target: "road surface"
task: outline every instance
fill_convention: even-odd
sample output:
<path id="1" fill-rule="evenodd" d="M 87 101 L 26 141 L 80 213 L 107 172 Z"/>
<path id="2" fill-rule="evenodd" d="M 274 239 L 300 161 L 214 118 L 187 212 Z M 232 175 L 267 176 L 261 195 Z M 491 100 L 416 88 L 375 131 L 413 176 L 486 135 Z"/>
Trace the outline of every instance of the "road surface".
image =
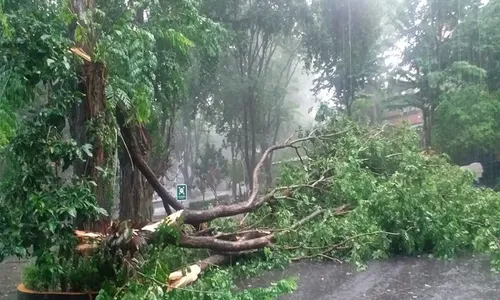
<path id="1" fill-rule="evenodd" d="M 462 300 L 500 299 L 500 275 L 490 272 L 490 265 L 486 259 L 471 256 L 467 256 L 450 261 L 443 261 L 424 257 L 416 258 L 403 257 L 370 263 L 367 271 L 357 272 L 353 269 L 352 265 L 322 262 L 303 262 L 294 264 L 282 271 L 273 271 L 267 272 L 256 278 L 238 282 L 240 288 L 267 286 L 280 279 L 294 276 L 298 277 L 298 289 L 295 293 L 282 297 L 283 300 L 358 300 L 399 300 L 414 299 L 437 300 Z M 15 300 L 15 285 L 19 282 L 21 265 L 13 260 L 9 262 L 0 264 L 0 300 Z"/>
<path id="2" fill-rule="evenodd" d="M 156 217 L 165 216 L 165 211 L 162 202 L 161 198 L 157 197 L 153 200 L 153 203 L 154 211 L 153 216 Z M 189 198 L 186 200 L 181 202 L 185 207 L 189 207 L 189 203 L 203 201 L 203 196 L 198 196 L 196 197 Z M 217 193 L 218 197 L 223 197 L 229 195 L 231 195 L 231 191 L 218 191 Z M 215 199 L 212 193 L 207 192 L 205 199 L 205 201 L 209 201 Z"/>
<path id="3" fill-rule="evenodd" d="M 250 287 L 265 286 L 274 281 L 289 277 L 298 277 L 298 289 L 295 293 L 282 297 L 283 300 L 328 300 L 332 299 L 393 300 L 417 299 L 434 300 L 447 300 L 460 299 L 467 300 L 500 299 L 500 275 L 491 272 L 489 262 L 485 259 L 472 256 L 468 256 L 449 261 L 445 261 L 422 257 L 418 258 L 402 257 L 371 263 L 365 272 L 356 272 L 352 265 L 346 264 L 319 262 L 305 262 L 297 263 L 282 271 L 271 271 L 258 278 L 241 283 L 243 287 Z"/>

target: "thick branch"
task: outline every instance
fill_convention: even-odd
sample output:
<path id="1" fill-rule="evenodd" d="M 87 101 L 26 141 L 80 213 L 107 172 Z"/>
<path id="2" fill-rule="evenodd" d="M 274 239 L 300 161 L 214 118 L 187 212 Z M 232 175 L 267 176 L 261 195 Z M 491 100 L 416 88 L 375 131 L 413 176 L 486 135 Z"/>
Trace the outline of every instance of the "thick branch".
<path id="1" fill-rule="evenodd" d="M 178 288 L 182 288 L 197 280 L 198 277 L 201 272 L 210 266 L 215 265 L 220 265 L 224 264 L 227 260 L 227 256 L 221 255 L 213 255 L 199 262 L 184 269 L 178 270 L 174 272 L 169 275 L 168 284 L 168 291 Z"/>
<path id="2" fill-rule="evenodd" d="M 261 200 L 257 202 L 251 202 L 247 201 L 233 204 L 225 205 L 220 205 L 210 209 L 206 210 L 184 210 L 184 223 L 189 224 L 197 224 L 210 221 L 216 219 L 216 218 L 227 217 L 249 212 L 253 210 L 272 198 L 272 194 L 268 194 L 261 197 Z"/>
<path id="3" fill-rule="evenodd" d="M 273 234 L 269 234 L 269 235 L 262 237 L 248 240 L 244 239 L 240 241 L 231 241 L 221 240 L 214 237 L 210 237 L 202 236 L 196 237 L 185 235 L 181 235 L 179 243 L 180 247 L 195 248 L 203 248 L 223 252 L 238 252 L 255 249 L 261 248 L 272 245 Z"/>
<path id="4" fill-rule="evenodd" d="M 168 193 L 154 173 L 140 154 L 140 152 L 136 141 L 129 127 L 129 125 L 125 124 L 125 120 L 124 115 L 121 109 L 117 107 L 117 119 L 124 138 L 126 144 L 130 152 L 132 159 L 134 163 L 154 189 L 162 200 L 165 209 L 167 214 L 171 214 L 170 206 L 177 210 L 181 210 L 184 209 L 183 205 L 178 202 L 175 198 Z"/>
<path id="5" fill-rule="evenodd" d="M 205 222 L 211 221 L 217 218 L 227 217 L 250 212 L 272 198 L 274 191 L 266 195 L 258 197 L 259 191 L 259 173 L 265 161 L 274 151 L 286 148 L 292 147 L 296 144 L 317 139 L 323 140 L 340 135 L 348 130 L 343 131 L 320 136 L 316 135 L 317 130 L 313 131 L 306 137 L 291 141 L 288 139 L 284 144 L 272 146 L 265 151 L 260 160 L 255 166 L 253 173 L 253 184 L 250 196 L 247 201 L 228 205 L 220 205 L 210 209 L 204 210 L 192 210 L 186 209 L 169 194 L 156 177 L 147 164 L 137 152 L 137 146 L 127 127 L 124 123 L 124 119 L 120 110 L 118 109 L 117 115 L 126 141 L 131 152 L 132 158 L 139 169 L 163 201 L 165 208 L 169 205 L 178 210 L 182 210 L 184 223 L 189 224 L 199 224 Z"/>

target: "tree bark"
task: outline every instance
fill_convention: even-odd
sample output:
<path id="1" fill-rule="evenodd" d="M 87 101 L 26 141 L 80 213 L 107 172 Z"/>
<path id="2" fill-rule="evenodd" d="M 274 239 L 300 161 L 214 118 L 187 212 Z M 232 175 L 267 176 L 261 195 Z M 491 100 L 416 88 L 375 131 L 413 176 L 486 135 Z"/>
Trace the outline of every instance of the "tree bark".
<path id="1" fill-rule="evenodd" d="M 82 103 L 75 105 L 72 112 L 74 119 L 70 124 L 72 134 L 80 144 L 89 143 L 92 145 L 92 157 L 88 158 L 85 164 L 75 164 L 75 172 L 77 175 L 84 176 L 92 180 L 97 184 L 94 190 L 97 202 L 102 207 L 111 213 L 112 203 L 112 199 L 109 199 L 107 192 L 111 187 L 106 181 L 100 169 L 105 169 L 108 157 L 114 154 L 105 153 L 102 130 L 105 125 L 107 115 L 105 90 L 107 79 L 107 72 L 104 63 L 97 61 L 92 61 L 93 51 L 96 41 L 95 39 L 91 38 L 84 43 L 77 42 L 76 48 L 72 48 L 73 52 L 83 58 L 84 62 L 80 67 L 81 78 L 80 89 L 85 94 Z M 93 2 L 89 2 L 80 0 L 72 0 L 69 4 L 70 10 L 75 14 L 77 19 L 73 21 L 67 33 L 73 36 L 78 20 L 82 19 L 86 10 L 93 7 Z"/>
<path id="2" fill-rule="evenodd" d="M 138 222 L 151 221 L 153 212 L 152 201 L 153 193 L 149 192 L 150 187 L 138 168 L 134 166 L 133 162 L 130 157 L 128 149 L 123 149 L 120 156 L 121 176 L 120 201 L 119 214 L 120 220 L 130 220 Z M 135 125 L 130 131 L 135 135 L 135 140 L 141 140 L 140 154 L 143 158 L 147 162 L 150 150 L 150 142 L 145 133 L 146 128 Z"/>
<path id="3" fill-rule="evenodd" d="M 136 222 L 151 221 L 153 212 L 152 207 L 152 198 L 148 197 L 147 188 L 146 189 L 147 182 L 138 169 L 129 161 L 123 161 L 121 164 L 121 181 L 120 194 L 119 217 L 120 220 L 130 220 Z"/>
<path id="4" fill-rule="evenodd" d="M 84 103 L 84 110 L 85 112 L 84 123 L 91 122 L 92 129 L 99 128 L 105 120 L 106 108 L 106 103 L 105 86 L 107 78 L 106 70 L 104 64 L 100 62 L 86 62 L 83 66 L 83 70 L 86 95 Z M 87 165 L 85 169 L 85 174 L 90 178 L 96 182 L 95 193 L 98 204 L 110 212 L 111 208 L 106 196 L 106 190 L 111 187 L 106 185 L 103 175 L 99 169 L 106 169 L 106 160 L 108 155 L 105 151 L 101 134 L 97 132 L 92 136 L 90 141 L 93 147 L 93 156 L 87 160 Z"/>
<path id="5" fill-rule="evenodd" d="M 123 137 L 128 148 L 133 162 L 157 193 L 161 199 L 165 210 L 168 215 L 172 213 L 170 206 L 176 210 L 180 210 L 184 209 L 183 205 L 179 203 L 176 199 L 167 192 L 156 175 L 151 169 L 140 153 L 138 144 L 131 130 L 130 125 L 125 124 L 125 119 L 124 114 L 121 108 L 117 106 L 117 120 L 121 130 Z"/>
<path id="6" fill-rule="evenodd" d="M 273 234 L 269 233 L 264 236 L 246 240 L 237 241 L 228 241 L 215 238 L 217 237 L 201 236 L 195 237 L 182 234 L 180 238 L 179 245 L 183 247 L 190 248 L 203 248 L 216 251 L 223 252 L 240 252 L 254 249 L 258 249 L 266 247 L 271 245 L 272 239 L 272 235 Z"/>

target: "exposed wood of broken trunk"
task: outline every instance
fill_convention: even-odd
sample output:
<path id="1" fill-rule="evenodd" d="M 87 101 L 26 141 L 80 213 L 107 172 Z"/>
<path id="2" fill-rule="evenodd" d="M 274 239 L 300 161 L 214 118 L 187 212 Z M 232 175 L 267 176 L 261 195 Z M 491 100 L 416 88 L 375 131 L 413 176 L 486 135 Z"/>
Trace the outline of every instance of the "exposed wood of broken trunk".
<path id="1" fill-rule="evenodd" d="M 253 250 L 271 246 L 274 238 L 275 233 L 270 231 L 258 230 L 247 230 L 233 233 L 219 233 L 212 236 L 200 236 L 197 234 L 205 234 L 209 231 L 202 232 L 198 232 L 192 235 L 182 233 L 180 239 L 175 243 L 182 247 L 195 248 L 207 248 L 216 252 L 207 258 L 178 271 L 172 272 L 169 276 L 167 285 L 169 291 L 173 289 L 185 286 L 195 281 L 203 270 L 212 265 L 223 265 L 231 256 L 247 253 Z M 142 228 L 133 230 L 131 242 L 138 238 L 141 240 L 147 239 L 163 224 L 176 227 L 180 230 L 180 225 L 182 222 L 182 212 L 176 212 L 159 222 L 141 227 Z M 75 231 L 75 234 L 79 241 L 76 250 L 81 254 L 87 255 L 96 249 L 98 249 L 101 242 L 106 240 L 109 236 L 89 232 Z M 281 232 L 292 231 L 308 222 L 312 219 L 328 211 L 324 209 L 318 209 L 311 214 L 295 223 L 292 227 Z M 348 212 L 348 206 L 343 205 L 334 210 L 332 215 L 342 215 Z M 137 243 L 132 247 L 136 252 Z"/>

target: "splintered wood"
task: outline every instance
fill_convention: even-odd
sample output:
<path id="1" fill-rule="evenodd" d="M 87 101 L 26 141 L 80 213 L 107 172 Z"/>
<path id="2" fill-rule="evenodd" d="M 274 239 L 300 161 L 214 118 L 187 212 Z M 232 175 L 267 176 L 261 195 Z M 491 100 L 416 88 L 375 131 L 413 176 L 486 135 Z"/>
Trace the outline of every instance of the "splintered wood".
<path id="1" fill-rule="evenodd" d="M 202 270 L 200 266 L 196 264 L 190 266 L 185 269 L 183 269 L 173 272 L 169 276 L 167 286 L 167 291 L 170 291 L 176 288 L 181 288 L 186 286 L 190 284 L 198 279 L 198 275 L 200 274 Z"/>
<path id="2" fill-rule="evenodd" d="M 186 268 L 172 272 L 169 276 L 167 284 L 167 291 L 170 291 L 176 288 L 182 288 L 196 281 L 203 268 L 209 267 L 211 258 L 211 257 L 205 262 L 200 262 L 200 264 L 194 264 Z M 75 230 L 74 233 L 78 240 L 78 244 L 75 250 L 82 255 L 89 255 L 93 251 L 99 247 L 100 243 L 106 236 L 102 234 L 98 233 Z M 133 235 L 138 235 L 140 231 L 153 232 L 157 231 L 160 225 L 165 224 L 169 226 L 179 226 L 183 211 L 181 210 L 172 214 L 158 222 L 141 227 L 143 228 L 133 230 Z M 220 257 L 214 256 L 214 263 L 222 259 Z"/>

